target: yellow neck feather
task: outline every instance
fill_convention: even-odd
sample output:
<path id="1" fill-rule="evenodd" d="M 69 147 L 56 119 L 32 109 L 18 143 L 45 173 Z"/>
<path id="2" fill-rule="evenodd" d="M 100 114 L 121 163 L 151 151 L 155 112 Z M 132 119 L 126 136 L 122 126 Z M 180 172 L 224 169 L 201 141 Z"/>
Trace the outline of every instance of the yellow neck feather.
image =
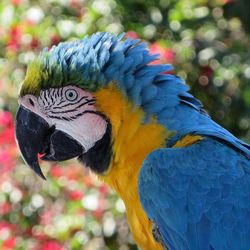
<path id="1" fill-rule="evenodd" d="M 142 207 L 139 199 L 138 188 L 138 174 L 144 160 L 150 152 L 165 145 L 168 134 L 165 127 L 156 123 L 154 119 L 144 125 L 142 122 L 144 114 L 142 110 L 133 106 L 123 94 L 112 84 L 95 92 L 97 106 L 110 120 L 112 127 L 113 147 L 113 158 L 108 172 L 103 175 L 99 176 L 99 178 L 116 190 L 119 195 L 123 200 L 125 204 L 129 223 L 133 236 L 138 245 L 143 249 L 154 250 L 162 249 L 161 245 L 156 242 L 152 235 L 152 224 L 149 220 Z"/>

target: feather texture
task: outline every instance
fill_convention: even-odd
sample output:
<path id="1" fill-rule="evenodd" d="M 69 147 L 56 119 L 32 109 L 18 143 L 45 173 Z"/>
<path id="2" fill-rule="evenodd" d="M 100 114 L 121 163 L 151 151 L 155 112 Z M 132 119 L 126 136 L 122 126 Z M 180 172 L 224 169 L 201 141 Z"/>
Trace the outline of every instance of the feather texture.
<path id="1" fill-rule="evenodd" d="M 230 250 L 238 249 L 245 250 L 249 249 L 250 243 L 250 171 L 250 160 L 222 143 L 210 138 L 206 138 L 188 147 L 159 149 L 151 153 L 144 162 L 139 178 L 139 192 L 142 204 L 150 219 L 158 225 L 161 234 L 166 245 L 170 250 L 203 249 Z"/>

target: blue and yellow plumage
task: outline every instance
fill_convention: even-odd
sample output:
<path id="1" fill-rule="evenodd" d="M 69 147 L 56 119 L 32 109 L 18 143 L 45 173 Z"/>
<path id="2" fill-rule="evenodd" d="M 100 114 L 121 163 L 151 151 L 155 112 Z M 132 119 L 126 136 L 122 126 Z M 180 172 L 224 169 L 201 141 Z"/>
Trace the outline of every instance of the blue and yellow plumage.
<path id="1" fill-rule="evenodd" d="M 131 230 L 138 245 L 144 249 L 162 249 L 166 246 L 170 249 L 219 249 L 250 249 L 250 146 L 237 138 L 213 121 L 204 111 L 200 102 L 188 92 L 189 88 L 178 76 L 162 73 L 172 68 L 168 65 L 153 65 L 149 63 L 156 59 L 158 55 L 151 55 L 143 42 L 106 33 L 97 33 L 80 41 L 59 44 L 50 50 L 44 50 L 35 62 L 30 64 L 20 93 L 21 97 L 32 95 L 38 97 L 41 90 L 73 85 L 90 92 L 95 97 L 97 110 L 106 117 L 112 128 L 112 156 L 107 169 L 99 174 L 99 178 L 115 189 L 124 201 Z M 153 223 L 157 228 L 161 239 L 158 243 L 152 233 Z"/>

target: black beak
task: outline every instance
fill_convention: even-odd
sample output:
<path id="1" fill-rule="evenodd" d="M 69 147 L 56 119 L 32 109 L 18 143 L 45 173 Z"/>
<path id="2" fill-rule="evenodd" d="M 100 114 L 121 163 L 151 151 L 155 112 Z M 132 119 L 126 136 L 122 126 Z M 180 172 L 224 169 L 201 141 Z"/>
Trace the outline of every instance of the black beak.
<path id="1" fill-rule="evenodd" d="M 74 139 L 69 135 L 59 130 L 56 130 L 54 126 L 50 127 L 48 123 L 43 118 L 22 106 L 20 106 L 17 113 L 16 120 L 16 127 L 15 131 L 16 135 L 16 139 L 21 152 L 23 158 L 27 165 L 38 174 L 41 178 L 46 179 L 40 168 L 38 160 L 38 154 L 44 154 L 40 159 L 51 161 L 61 161 L 71 159 L 75 157 L 79 156 L 84 153 L 84 148 Z"/>

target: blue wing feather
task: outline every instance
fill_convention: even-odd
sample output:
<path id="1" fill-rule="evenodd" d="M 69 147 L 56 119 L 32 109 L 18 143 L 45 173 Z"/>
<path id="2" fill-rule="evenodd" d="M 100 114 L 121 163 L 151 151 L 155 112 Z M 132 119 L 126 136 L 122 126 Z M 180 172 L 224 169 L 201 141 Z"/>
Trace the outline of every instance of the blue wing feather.
<path id="1" fill-rule="evenodd" d="M 170 148 L 160 149 L 153 152 L 145 160 L 139 176 L 139 192 L 141 201 L 144 208 L 150 219 L 154 221 L 159 228 L 161 234 L 166 245 L 171 250 L 179 250 L 214 249 L 218 250 L 239 249 L 246 250 L 250 248 L 250 160 L 232 148 L 217 140 L 208 137 L 197 143 L 185 148 Z"/>

